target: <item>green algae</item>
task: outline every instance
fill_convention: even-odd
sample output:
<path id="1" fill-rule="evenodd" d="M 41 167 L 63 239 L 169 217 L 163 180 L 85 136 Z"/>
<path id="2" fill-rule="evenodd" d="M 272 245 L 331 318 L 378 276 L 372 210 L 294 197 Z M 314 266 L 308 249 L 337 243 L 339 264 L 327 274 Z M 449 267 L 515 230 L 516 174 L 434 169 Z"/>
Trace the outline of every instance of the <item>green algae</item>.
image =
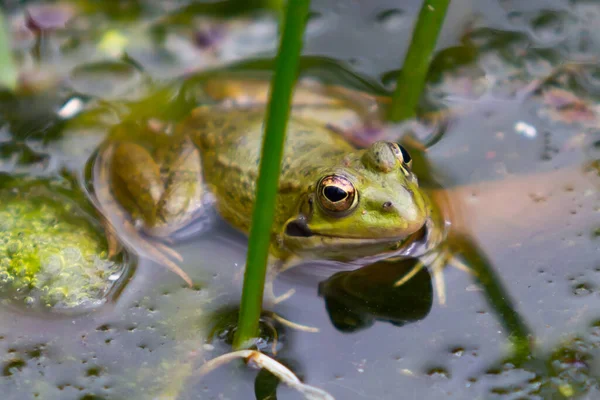
<path id="1" fill-rule="evenodd" d="M 13 182 L 15 186 L 5 185 L 0 190 L 0 292 L 5 301 L 20 303 L 35 308 L 68 309 L 94 307 L 105 303 L 108 295 L 114 290 L 125 274 L 127 265 L 125 257 L 121 256 L 114 260 L 109 259 L 106 239 L 100 226 L 67 190 L 58 191 L 56 186 L 46 181 L 30 181 L 25 182 Z"/>

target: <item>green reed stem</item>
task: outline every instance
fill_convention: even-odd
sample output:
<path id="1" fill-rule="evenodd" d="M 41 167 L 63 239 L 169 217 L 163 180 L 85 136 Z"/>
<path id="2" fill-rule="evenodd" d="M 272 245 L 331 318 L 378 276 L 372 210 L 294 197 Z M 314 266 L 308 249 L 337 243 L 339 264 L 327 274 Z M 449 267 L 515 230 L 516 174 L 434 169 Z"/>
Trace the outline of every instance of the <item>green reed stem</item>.
<path id="1" fill-rule="evenodd" d="M 422 7 L 412 35 L 412 39 L 401 70 L 398 75 L 396 88 L 393 94 L 392 103 L 387 116 L 389 121 L 396 122 L 415 116 L 418 103 L 424 88 L 431 59 L 446 13 L 450 0 L 425 0 Z"/>
<path id="2" fill-rule="evenodd" d="M 289 115 L 293 89 L 298 73 L 298 65 L 302 48 L 304 31 L 309 9 L 310 0 L 288 0 L 283 21 L 283 30 L 275 66 L 275 70 L 271 85 L 271 92 L 266 117 L 266 123 L 256 193 L 256 197 L 249 238 L 249 243 L 239 317 L 238 326 L 234 340 L 234 348 L 247 347 L 257 335 L 262 303 L 272 227 L 275 211 L 276 198 L 284 146 L 287 121 Z"/>
<path id="3" fill-rule="evenodd" d="M 0 85 L 7 87 L 13 91 L 17 85 L 17 71 L 14 64 L 11 49 L 8 32 L 8 28 L 6 25 L 3 13 L 0 12 Z"/>

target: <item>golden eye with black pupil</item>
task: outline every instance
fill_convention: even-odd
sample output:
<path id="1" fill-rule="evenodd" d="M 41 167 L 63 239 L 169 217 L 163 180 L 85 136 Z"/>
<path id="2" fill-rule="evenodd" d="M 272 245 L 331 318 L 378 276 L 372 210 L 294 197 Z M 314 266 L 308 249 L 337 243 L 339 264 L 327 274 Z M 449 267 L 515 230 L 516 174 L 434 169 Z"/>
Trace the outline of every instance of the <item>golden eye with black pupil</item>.
<path id="1" fill-rule="evenodd" d="M 346 212 L 354 205 L 356 196 L 356 191 L 352 183 L 345 177 L 338 175 L 330 175 L 325 177 L 319 182 L 317 190 L 317 196 L 321 207 L 326 211 L 336 213 Z"/>

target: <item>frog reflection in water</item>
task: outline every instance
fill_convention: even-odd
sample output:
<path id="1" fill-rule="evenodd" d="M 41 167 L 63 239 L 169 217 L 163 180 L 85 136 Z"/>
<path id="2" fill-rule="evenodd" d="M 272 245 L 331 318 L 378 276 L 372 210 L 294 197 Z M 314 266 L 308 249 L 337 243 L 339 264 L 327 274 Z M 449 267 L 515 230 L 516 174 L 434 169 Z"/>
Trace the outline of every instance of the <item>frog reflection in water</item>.
<path id="1" fill-rule="evenodd" d="M 344 89 L 323 89 L 317 94 L 299 86 L 296 91 L 288 128 L 271 240 L 271 255 L 278 260 L 274 269 L 280 271 L 303 259 L 330 260 L 365 264 L 392 257 L 418 257 L 432 253 L 444 239 L 446 223 L 429 197 L 420 187 L 411 167 L 411 157 L 405 148 L 398 143 L 379 141 L 364 149 L 355 149 L 338 131 L 353 121 L 372 113 L 374 98 L 353 92 L 344 99 Z M 97 196 L 103 197 L 103 204 L 125 210 L 147 236 L 166 237 L 190 224 L 203 204 L 202 198 L 209 190 L 214 197 L 217 211 L 231 225 L 245 233 L 249 231 L 258 173 L 265 104 L 268 84 L 253 82 L 245 96 L 255 90 L 253 100 L 198 107 L 169 135 L 157 134 L 145 143 L 112 139 L 99 153 L 95 182 Z M 169 257 L 179 257 L 164 244 L 145 247 L 160 261 L 189 281 L 186 274 Z M 236 84 L 223 82 L 220 92 L 229 92 Z"/>

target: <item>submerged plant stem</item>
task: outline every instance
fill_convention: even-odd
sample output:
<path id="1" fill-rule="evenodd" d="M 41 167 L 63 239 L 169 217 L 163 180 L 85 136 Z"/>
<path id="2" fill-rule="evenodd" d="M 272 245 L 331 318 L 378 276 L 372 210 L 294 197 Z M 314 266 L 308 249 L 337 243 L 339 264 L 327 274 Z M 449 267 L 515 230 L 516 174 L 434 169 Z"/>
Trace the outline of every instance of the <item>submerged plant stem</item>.
<path id="1" fill-rule="evenodd" d="M 3 13 L 0 12 L 0 85 L 5 86 L 12 90 L 16 89 L 17 83 L 17 73 L 12 56 L 10 43 L 9 40 L 8 30 Z"/>
<path id="2" fill-rule="evenodd" d="M 425 0 L 422 7 L 414 29 L 410 45 L 401 70 L 398 75 L 396 88 L 393 94 L 392 103 L 388 112 L 388 121 L 397 122 L 413 117 L 416 113 L 417 106 L 424 87 L 431 59 L 444 19 L 450 0 Z"/>
<path id="3" fill-rule="evenodd" d="M 275 72 L 272 80 L 270 96 L 266 117 L 266 126 L 264 135 L 256 194 L 249 239 L 249 243 L 238 325 L 234 341 L 234 349 L 247 347 L 256 336 L 261 312 L 264 287 L 272 228 L 274 218 L 277 192 L 285 139 L 285 135 L 292 97 L 293 88 L 296 80 L 304 30 L 309 8 L 310 0 L 291 0 L 287 2 L 282 35 L 275 66 Z"/>

